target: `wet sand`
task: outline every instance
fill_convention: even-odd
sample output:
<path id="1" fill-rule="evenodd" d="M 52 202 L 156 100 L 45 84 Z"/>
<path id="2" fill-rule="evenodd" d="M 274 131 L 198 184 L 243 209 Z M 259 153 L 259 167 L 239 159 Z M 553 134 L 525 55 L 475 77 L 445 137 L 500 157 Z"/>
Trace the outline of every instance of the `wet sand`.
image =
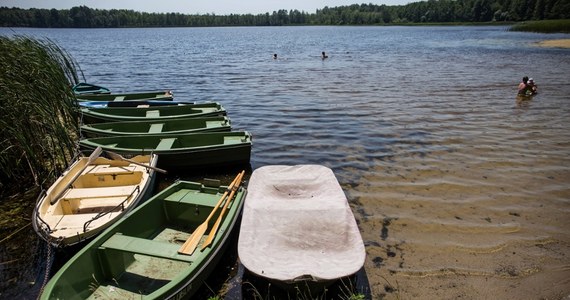
<path id="1" fill-rule="evenodd" d="M 550 40 L 538 42 L 537 44 L 542 47 L 564 48 L 570 48 L 570 39 L 559 39 L 555 40 Z"/>
<path id="2" fill-rule="evenodd" d="M 509 147 L 507 143 L 478 140 L 464 141 L 465 145 L 455 151 L 406 156 L 384 163 L 367 182 L 376 184 L 360 185 L 353 194 L 363 209 L 356 214 L 367 249 L 366 267 L 373 294 L 381 299 L 568 299 L 570 295 L 570 202 L 570 159 L 566 156 L 568 143 L 547 142 L 549 137 L 537 138 L 536 144 L 524 150 L 520 149 L 509 158 Z"/>

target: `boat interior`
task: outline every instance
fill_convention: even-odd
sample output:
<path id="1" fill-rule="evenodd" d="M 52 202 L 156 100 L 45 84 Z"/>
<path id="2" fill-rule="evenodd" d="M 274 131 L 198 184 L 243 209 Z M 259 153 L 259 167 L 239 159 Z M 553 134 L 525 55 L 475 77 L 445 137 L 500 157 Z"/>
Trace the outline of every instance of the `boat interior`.
<path id="1" fill-rule="evenodd" d="M 47 225 L 54 236 L 72 236 L 103 225 L 110 219 L 120 214 L 132 204 L 141 192 L 149 176 L 145 167 L 127 163 L 110 161 L 109 165 L 100 162 L 109 160 L 100 157 L 93 166 L 89 164 L 68 188 L 69 180 L 60 182 L 51 194 L 47 198 L 39 217 Z M 63 193 L 59 199 L 54 199 L 61 190 Z M 48 203 L 54 201 L 53 206 Z"/>
<path id="2" fill-rule="evenodd" d="M 143 207 L 133 212 L 130 218 L 120 223 L 94 251 L 99 261 L 97 269 L 92 270 L 93 276 L 99 284 L 91 297 L 96 298 L 100 296 L 108 297 L 108 291 L 112 289 L 122 297 L 136 295 L 149 295 L 156 291 L 181 274 L 190 272 L 194 268 L 201 267 L 196 262 L 205 252 L 196 250 L 192 255 L 179 254 L 178 250 L 200 224 L 205 221 L 221 196 L 217 188 L 203 188 L 198 190 L 190 189 L 181 189 L 153 203 L 148 203 Z M 218 217 L 216 213 L 211 220 L 212 222 Z M 208 237 L 207 231 L 202 240 Z M 209 193 L 199 193 L 205 190 Z"/>

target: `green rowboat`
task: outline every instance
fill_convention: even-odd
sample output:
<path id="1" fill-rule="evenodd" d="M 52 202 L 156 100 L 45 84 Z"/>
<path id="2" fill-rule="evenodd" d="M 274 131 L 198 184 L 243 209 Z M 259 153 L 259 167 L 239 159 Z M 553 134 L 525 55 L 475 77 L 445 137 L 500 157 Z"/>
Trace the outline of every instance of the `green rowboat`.
<path id="1" fill-rule="evenodd" d="M 246 190 L 241 187 L 224 199 L 223 195 L 228 194 L 226 187 L 206 186 L 199 183 L 179 181 L 148 200 L 122 219 L 110 227 L 70 259 L 52 278 L 44 288 L 40 299 L 177 299 L 190 298 L 199 288 L 212 271 L 225 251 L 237 222 L 243 203 Z M 200 243 L 191 255 L 178 253 L 181 247 L 191 234 L 202 226 L 208 226 L 203 237 L 213 236 L 213 240 L 209 246 L 203 249 Z M 219 226 L 215 232 L 211 232 L 217 222 Z"/>
<path id="2" fill-rule="evenodd" d="M 87 83 L 80 83 L 72 87 L 73 92 L 77 95 L 96 94 L 110 94 L 110 90 L 108 88 L 100 86 Z"/>
<path id="3" fill-rule="evenodd" d="M 140 101 L 157 100 L 173 100 L 173 94 L 169 91 L 149 91 L 147 92 L 123 93 L 99 94 L 79 94 L 75 96 L 78 101 L 132 101 L 136 100 Z"/>
<path id="4" fill-rule="evenodd" d="M 114 152 L 126 156 L 138 155 L 152 153 L 159 155 L 159 167 L 172 171 L 177 171 L 195 168 L 202 168 L 248 164 L 250 159 L 252 144 L 252 138 L 250 133 L 246 131 L 240 132 L 222 132 L 200 133 L 169 135 L 144 135 L 109 137 L 89 138 L 80 140 L 79 145 L 81 150 L 88 153 L 100 146 L 104 150 Z"/>
<path id="5" fill-rule="evenodd" d="M 164 134 L 162 135 L 204 132 L 210 132 L 231 131 L 231 123 L 228 117 L 220 116 L 221 117 L 197 118 L 191 118 L 167 120 L 145 121 L 134 121 L 114 122 L 98 123 L 82 125 L 80 128 L 82 136 L 87 138 L 111 136 L 122 136 L 143 135 Z"/>
<path id="6" fill-rule="evenodd" d="M 80 109 L 82 114 L 83 122 L 85 124 L 104 122 L 133 121 L 150 121 L 174 119 L 194 117 L 199 117 L 222 116 L 227 114 L 222 105 L 216 102 L 210 102 L 199 104 L 182 104 L 175 106 L 162 106 L 140 107 L 116 107 L 94 108 L 88 108 L 84 107 Z"/>

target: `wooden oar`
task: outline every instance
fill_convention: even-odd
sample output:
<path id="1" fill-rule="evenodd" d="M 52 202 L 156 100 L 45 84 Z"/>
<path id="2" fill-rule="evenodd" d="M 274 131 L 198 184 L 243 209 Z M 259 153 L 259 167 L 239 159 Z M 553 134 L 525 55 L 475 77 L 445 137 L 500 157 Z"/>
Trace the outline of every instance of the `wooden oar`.
<path id="1" fill-rule="evenodd" d="M 235 192 L 239 189 L 245 170 L 238 175 L 239 179 L 237 180 L 237 184 L 233 187 L 228 199 L 225 203 L 220 214 L 211 230 L 210 231 L 207 238 L 204 242 L 201 248 L 201 250 L 203 250 L 211 244 L 215 236 L 219 226 L 228 207 L 230 203 L 233 199 Z"/>
<path id="2" fill-rule="evenodd" d="M 111 152 L 106 150 L 106 153 L 114 160 L 122 160 L 138 165 L 154 170 L 160 172 L 164 174 L 168 173 L 167 172 L 166 170 L 155 167 L 141 163 L 135 161 L 130 159 L 125 158 L 119 154 L 117 153 Z"/>
<path id="3" fill-rule="evenodd" d="M 236 177 L 228 187 L 211 212 L 207 218 L 202 224 L 197 227 L 191 235 L 181 247 L 177 252 L 181 254 L 191 255 L 194 251 L 199 242 L 206 231 L 208 227 L 209 220 L 212 218 L 214 214 L 228 194 L 229 190 L 233 189 L 233 187 L 237 182 L 239 175 L 239 173 Z"/>
<path id="4" fill-rule="evenodd" d="M 50 205 L 52 205 L 56 203 L 63 195 L 67 190 L 77 179 L 85 170 L 88 166 L 94 162 L 101 154 L 102 153 L 102 149 L 101 147 L 97 147 L 91 154 L 88 158 L 87 162 L 80 171 L 75 174 L 74 176 L 64 188 L 50 201 Z"/>

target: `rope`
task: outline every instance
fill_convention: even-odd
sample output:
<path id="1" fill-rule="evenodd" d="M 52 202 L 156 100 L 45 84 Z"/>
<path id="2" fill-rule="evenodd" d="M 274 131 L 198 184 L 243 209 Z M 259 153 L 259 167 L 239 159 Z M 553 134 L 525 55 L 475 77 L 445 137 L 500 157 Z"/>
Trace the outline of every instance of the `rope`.
<path id="1" fill-rule="evenodd" d="M 51 268 L 52 261 L 54 257 L 53 253 L 52 252 L 52 247 L 50 242 L 46 241 L 47 246 L 46 263 L 45 272 L 43 282 L 39 291 L 37 299 L 41 299 L 40 298 L 47 283 L 49 279 L 49 276 Z"/>

